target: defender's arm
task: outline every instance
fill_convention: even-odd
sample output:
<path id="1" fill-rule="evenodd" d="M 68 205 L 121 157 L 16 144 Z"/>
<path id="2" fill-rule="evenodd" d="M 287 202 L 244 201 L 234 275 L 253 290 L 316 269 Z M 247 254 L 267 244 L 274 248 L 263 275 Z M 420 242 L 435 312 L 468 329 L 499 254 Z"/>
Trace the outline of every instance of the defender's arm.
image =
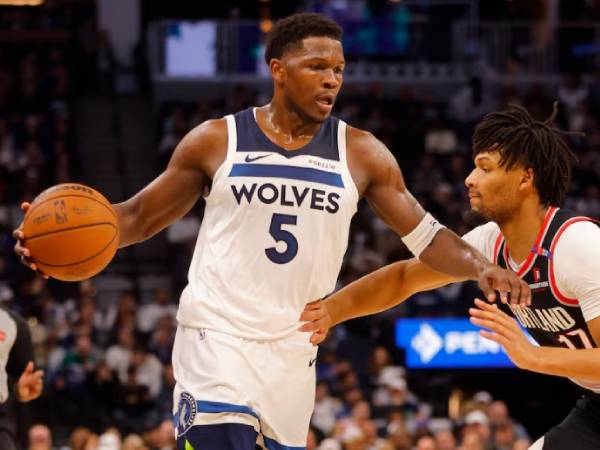
<path id="1" fill-rule="evenodd" d="M 335 325 L 350 319 L 377 313 L 388 309 L 399 304 L 416 293 L 440 287 L 453 282 L 464 281 L 464 279 L 456 278 L 435 271 L 415 258 L 397 262 L 379 269 L 355 281 L 328 297 L 322 302 L 331 317 L 331 326 Z"/>
<path id="2" fill-rule="evenodd" d="M 401 236 L 411 251 L 416 248 L 420 251 L 415 256 L 435 270 L 445 274 L 454 279 L 477 279 L 488 300 L 495 300 L 495 290 L 499 290 L 502 301 L 507 302 L 510 295 L 511 303 L 530 304 L 530 292 L 528 286 L 514 274 L 501 269 L 487 261 L 485 257 L 455 234 L 446 228 L 438 229 L 432 221 L 406 187 L 399 166 L 390 151 L 371 134 L 355 129 L 349 128 L 348 140 L 353 162 L 351 170 L 359 175 L 359 184 L 363 184 L 363 192 L 376 214 Z"/>

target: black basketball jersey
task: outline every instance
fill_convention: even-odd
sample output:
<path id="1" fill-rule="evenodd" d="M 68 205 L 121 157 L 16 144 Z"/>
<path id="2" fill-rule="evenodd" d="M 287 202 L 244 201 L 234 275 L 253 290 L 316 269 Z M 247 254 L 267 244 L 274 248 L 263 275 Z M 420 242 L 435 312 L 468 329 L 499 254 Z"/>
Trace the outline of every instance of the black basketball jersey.
<path id="1" fill-rule="evenodd" d="M 558 290 L 554 268 L 554 250 L 563 232 L 574 223 L 582 221 L 596 221 L 588 217 L 578 215 L 570 211 L 551 207 L 548 212 L 528 257 L 517 273 L 521 278 L 527 282 L 532 292 L 532 303 L 531 307 L 514 308 L 511 312 L 541 346 L 576 348 L 591 348 L 596 346 L 587 326 L 577 299 L 569 298 Z M 510 269 L 508 251 L 503 235 L 500 233 L 494 245 L 494 262 L 502 267 Z"/>

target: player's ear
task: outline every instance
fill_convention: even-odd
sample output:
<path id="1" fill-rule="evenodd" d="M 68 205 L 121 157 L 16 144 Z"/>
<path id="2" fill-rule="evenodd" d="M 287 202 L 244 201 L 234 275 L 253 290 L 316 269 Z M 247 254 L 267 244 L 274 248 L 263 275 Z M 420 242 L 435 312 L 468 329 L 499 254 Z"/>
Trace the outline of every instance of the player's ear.
<path id="1" fill-rule="evenodd" d="M 530 188 L 528 189 L 534 188 L 534 182 L 535 174 L 532 168 L 525 168 L 527 169 L 523 169 L 521 180 L 521 187 L 524 188 Z"/>
<path id="2" fill-rule="evenodd" d="M 276 58 L 272 58 L 269 64 L 270 71 L 273 79 L 278 84 L 282 83 L 285 79 L 285 69 L 281 60 Z"/>

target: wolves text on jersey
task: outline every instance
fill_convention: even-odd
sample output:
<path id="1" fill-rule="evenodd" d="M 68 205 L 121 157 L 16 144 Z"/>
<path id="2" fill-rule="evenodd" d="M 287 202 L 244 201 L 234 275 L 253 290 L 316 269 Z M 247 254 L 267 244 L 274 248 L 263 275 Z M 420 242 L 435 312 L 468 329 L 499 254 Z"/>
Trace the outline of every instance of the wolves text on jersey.
<path id="1" fill-rule="evenodd" d="M 296 186 L 283 184 L 277 185 L 270 183 L 257 183 L 247 184 L 245 183 L 240 186 L 230 185 L 231 189 L 237 203 L 241 204 L 244 199 L 250 204 L 255 200 L 259 201 L 265 204 L 270 204 L 277 203 L 283 206 L 291 206 L 300 207 L 305 203 L 310 209 L 324 211 L 333 214 L 339 212 L 339 203 L 340 195 L 335 192 L 328 192 L 324 190 L 306 187 L 300 188 Z"/>

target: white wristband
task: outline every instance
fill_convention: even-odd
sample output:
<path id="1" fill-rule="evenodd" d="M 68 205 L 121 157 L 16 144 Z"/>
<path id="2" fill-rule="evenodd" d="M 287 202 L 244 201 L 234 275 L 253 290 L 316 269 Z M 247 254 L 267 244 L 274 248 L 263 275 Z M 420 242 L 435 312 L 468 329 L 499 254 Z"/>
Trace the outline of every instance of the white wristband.
<path id="1" fill-rule="evenodd" d="M 431 214 L 427 213 L 416 227 L 408 234 L 401 238 L 404 243 L 413 254 L 415 256 L 419 258 L 421 253 L 428 247 L 439 230 L 446 228 L 438 222 Z"/>

